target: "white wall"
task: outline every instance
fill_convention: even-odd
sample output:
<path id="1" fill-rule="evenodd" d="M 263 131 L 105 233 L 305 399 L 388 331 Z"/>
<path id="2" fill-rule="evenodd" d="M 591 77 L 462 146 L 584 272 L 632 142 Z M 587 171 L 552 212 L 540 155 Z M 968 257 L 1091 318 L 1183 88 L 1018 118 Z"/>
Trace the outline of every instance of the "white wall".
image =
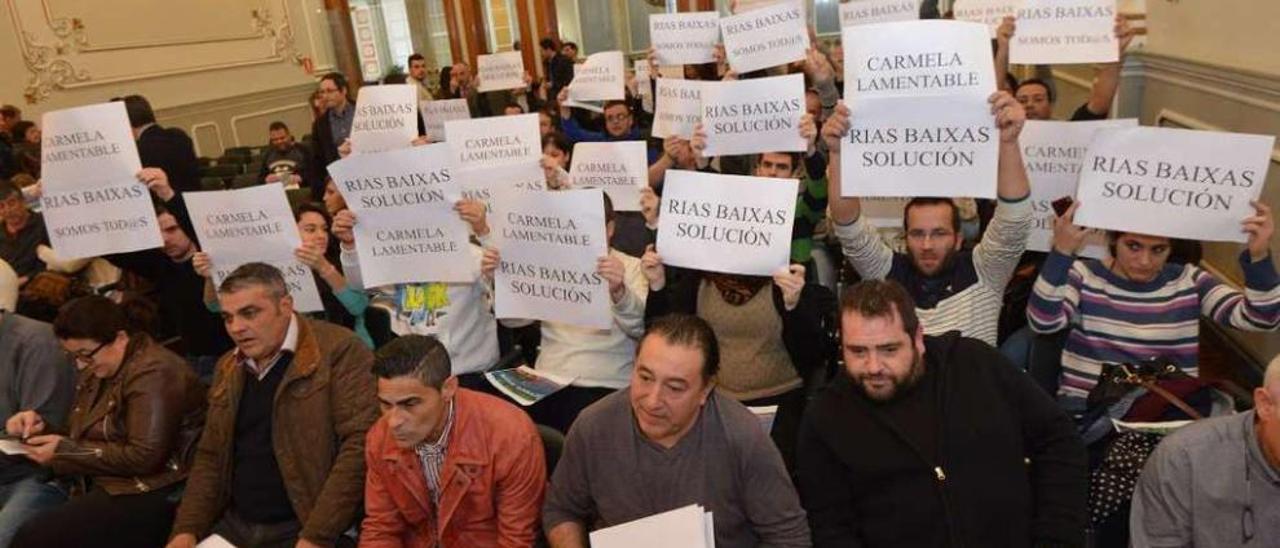
<path id="1" fill-rule="evenodd" d="M 1147 0 L 1148 51 L 1155 53 L 1201 62 L 1268 74 L 1280 74 L 1280 0 Z"/>

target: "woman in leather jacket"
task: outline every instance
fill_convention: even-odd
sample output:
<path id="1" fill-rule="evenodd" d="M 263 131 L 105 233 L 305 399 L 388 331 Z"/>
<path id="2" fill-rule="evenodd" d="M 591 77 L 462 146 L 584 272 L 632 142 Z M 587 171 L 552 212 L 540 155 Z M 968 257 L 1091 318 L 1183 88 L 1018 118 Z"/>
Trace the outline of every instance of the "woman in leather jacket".
<path id="1" fill-rule="evenodd" d="M 166 540 L 204 418 L 206 390 L 183 359 L 132 326 L 125 310 L 105 297 L 91 296 L 74 300 L 62 308 L 54 323 L 54 333 L 79 372 L 67 433 L 46 433 L 44 420 L 33 411 L 23 411 L 6 421 L 7 432 L 26 441 L 29 459 L 51 469 L 71 490 L 70 502 L 35 516 L 18 531 L 13 546 L 161 546 Z"/>

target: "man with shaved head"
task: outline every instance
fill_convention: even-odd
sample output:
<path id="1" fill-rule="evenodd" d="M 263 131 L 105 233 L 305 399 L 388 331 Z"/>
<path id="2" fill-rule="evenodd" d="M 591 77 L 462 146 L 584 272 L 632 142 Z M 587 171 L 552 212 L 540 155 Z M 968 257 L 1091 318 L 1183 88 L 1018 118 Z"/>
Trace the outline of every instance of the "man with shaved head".
<path id="1" fill-rule="evenodd" d="M 1280 355 L 1268 365 L 1263 386 L 1254 390 L 1255 408 L 1248 412 L 1202 420 L 1185 427 L 1163 440 L 1147 461 L 1134 494 L 1130 519 L 1133 547 L 1194 546 L 1198 548 L 1228 546 L 1272 546 L 1280 536 Z"/>

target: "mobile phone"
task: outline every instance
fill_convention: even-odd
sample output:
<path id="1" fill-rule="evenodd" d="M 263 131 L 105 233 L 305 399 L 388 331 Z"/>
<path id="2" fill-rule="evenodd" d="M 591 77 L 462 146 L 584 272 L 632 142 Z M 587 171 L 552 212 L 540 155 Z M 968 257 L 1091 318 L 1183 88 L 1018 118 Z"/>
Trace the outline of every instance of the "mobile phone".
<path id="1" fill-rule="evenodd" d="M 1070 196 L 1065 196 L 1053 201 L 1051 205 L 1056 215 L 1060 217 L 1064 215 L 1074 202 L 1073 198 Z"/>

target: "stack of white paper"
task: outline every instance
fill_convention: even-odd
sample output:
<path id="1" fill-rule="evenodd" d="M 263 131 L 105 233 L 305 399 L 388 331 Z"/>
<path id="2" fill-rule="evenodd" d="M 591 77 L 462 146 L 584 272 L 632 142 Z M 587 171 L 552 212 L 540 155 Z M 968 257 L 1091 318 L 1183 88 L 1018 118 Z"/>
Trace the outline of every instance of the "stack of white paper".
<path id="1" fill-rule="evenodd" d="M 590 543 L 593 548 L 646 548 L 658 546 L 667 547 L 698 548 L 714 548 L 715 542 L 712 514 L 699 505 L 691 505 L 615 526 L 595 531 L 590 534 Z"/>

